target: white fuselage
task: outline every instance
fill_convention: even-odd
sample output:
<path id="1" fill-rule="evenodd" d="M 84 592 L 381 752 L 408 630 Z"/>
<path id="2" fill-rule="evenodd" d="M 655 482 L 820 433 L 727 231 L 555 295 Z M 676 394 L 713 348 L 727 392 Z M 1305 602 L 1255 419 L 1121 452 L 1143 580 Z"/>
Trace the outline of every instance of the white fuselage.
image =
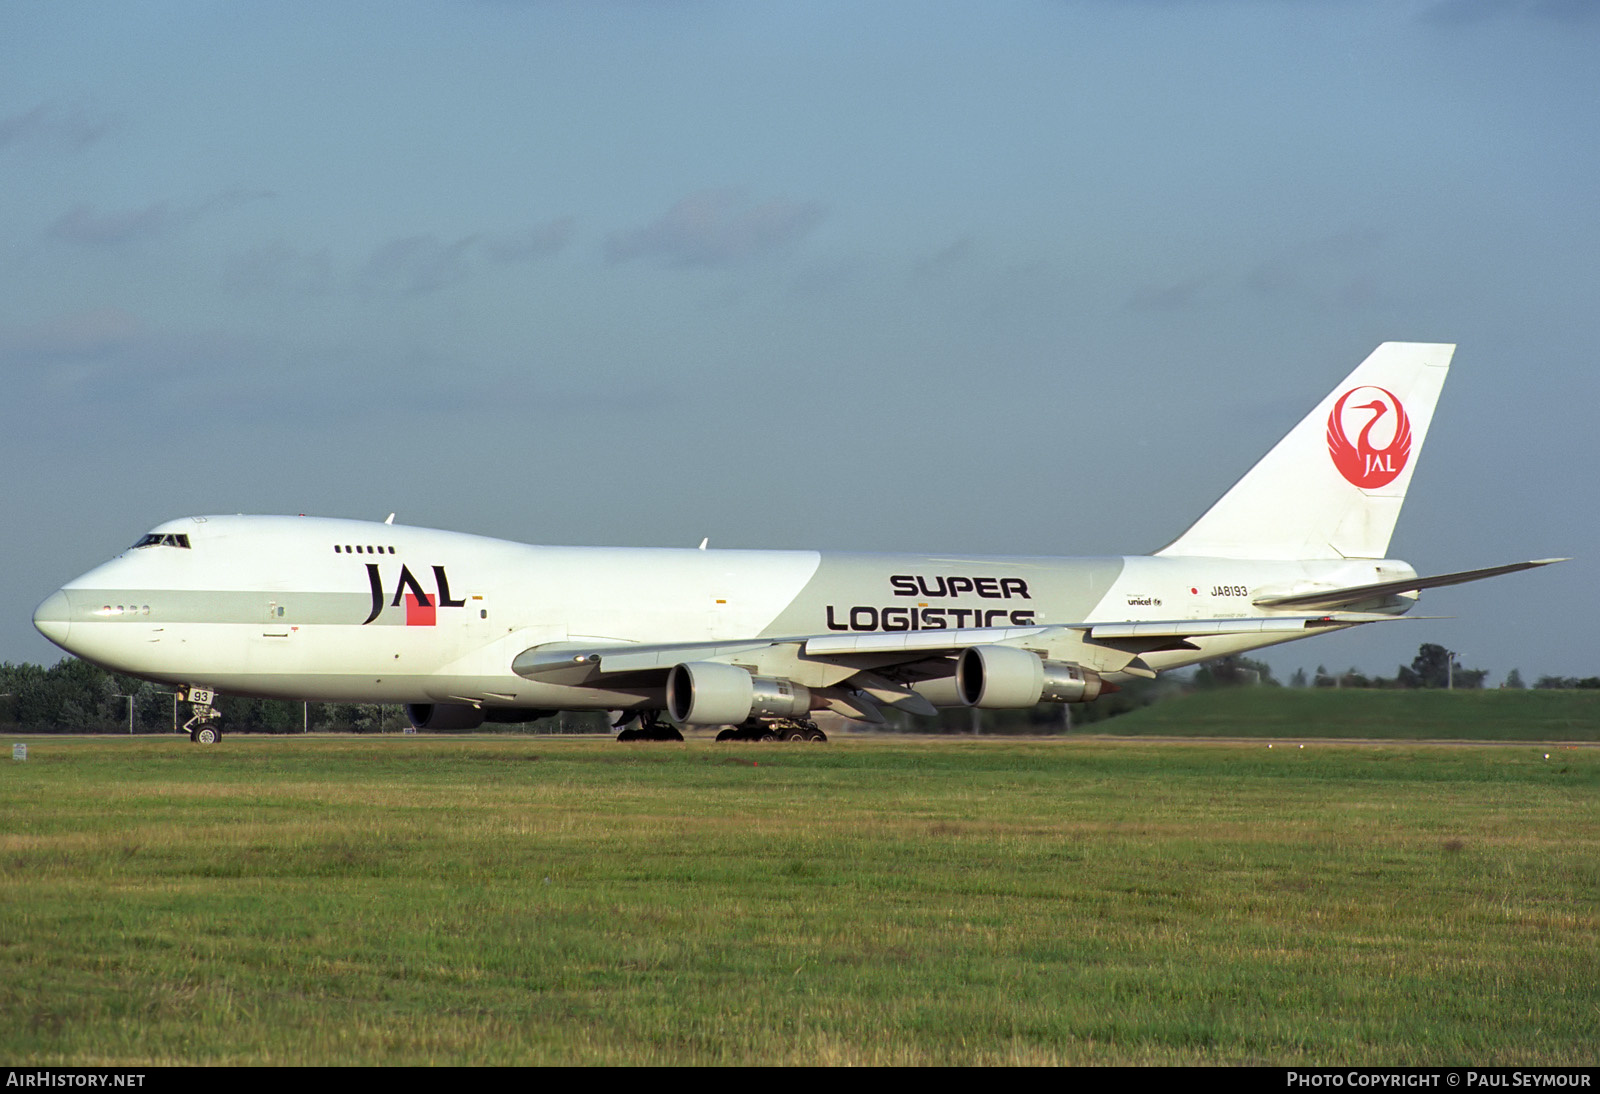
<path id="1" fill-rule="evenodd" d="M 1255 561 L 1213 558 L 1130 557 L 1074 559 L 843 554 L 797 551 L 541 547 L 429 529 L 321 517 L 185 517 L 157 527 L 147 541 L 68 583 L 41 606 L 34 619 L 42 633 L 68 651 L 117 671 L 178 685 L 207 686 L 227 693 L 296 699 L 415 703 L 448 702 L 551 709 L 607 709 L 654 700 L 657 686 L 582 686 L 523 678 L 511 670 L 514 659 L 529 649 L 699 643 L 750 639 L 1150 621 L 1271 618 L 1284 614 L 1254 606 L 1256 598 L 1415 576 L 1409 565 L 1385 560 Z M 1303 632 L 1214 635 L 1144 655 L 1150 669 L 1168 669 L 1303 636 Z M 1412 599 L 1391 597 L 1371 610 L 1404 611 Z"/>

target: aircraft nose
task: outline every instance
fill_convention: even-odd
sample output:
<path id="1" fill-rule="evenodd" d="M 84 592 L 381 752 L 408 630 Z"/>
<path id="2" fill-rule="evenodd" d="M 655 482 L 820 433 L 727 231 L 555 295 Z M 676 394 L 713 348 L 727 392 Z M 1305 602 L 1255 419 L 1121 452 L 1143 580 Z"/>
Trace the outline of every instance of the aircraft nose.
<path id="1" fill-rule="evenodd" d="M 33 614 L 33 623 L 37 630 L 52 642 L 65 648 L 70 626 L 70 605 L 66 592 L 58 590 L 41 603 Z"/>

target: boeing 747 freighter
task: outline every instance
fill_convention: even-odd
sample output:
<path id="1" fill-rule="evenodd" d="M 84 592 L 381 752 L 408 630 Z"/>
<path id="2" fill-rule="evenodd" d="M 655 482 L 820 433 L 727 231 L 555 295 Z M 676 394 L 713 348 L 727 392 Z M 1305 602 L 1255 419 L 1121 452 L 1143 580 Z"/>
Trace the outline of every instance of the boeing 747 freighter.
<path id="1" fill-rule="evenodd" d="M 1091 700 L 1112 685 L 1218 657 L 1397 617 L 1413 607 L 1421 590 L 1544 565 L 1552 558 L 1422 578 L 1410 564 L 1385 557 L 1455 346 L 1442 344 L 1385 343 L 1376 350 L 1188 530 L 1153 555 L 1091 558 L 922 556 L 804 551 L 549 547 L 386 523 L 304 517 L 195 515 L 160 524 L 118 556 L 51 593 L 33 616 L 37 629 L 68 652 L 120 672 L 178 686 L 194 705 L 191 739 L 214 743 L 221 734 L 213 694 L 402 704 L 420 729 L 471 729 L 489 721 L 525 721 L 562 710 L 616 710 L 621 739 L 679 738 L 683 726 L 721 726 L 720 739 L 822 739 L 813 711 L 882 722 L 884 707 L 930 716 L 940 707 L 1016 708 Z"/>

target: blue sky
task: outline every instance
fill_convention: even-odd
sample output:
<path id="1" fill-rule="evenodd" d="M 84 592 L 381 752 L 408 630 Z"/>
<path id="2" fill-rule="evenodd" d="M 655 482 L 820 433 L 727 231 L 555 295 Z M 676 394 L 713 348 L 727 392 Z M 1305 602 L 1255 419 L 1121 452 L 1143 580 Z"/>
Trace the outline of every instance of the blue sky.
<path id="1" fill-rule="evenodd" d="M 1499 677 L 1600 672 L 1587 631 L 1597 584 L 1596 300 L 1600 295 L 1600 5 L 1562 0 L 1067 0 L 1001 3 L 484 2 L 443 4 L 11 3 L 0 10 L 0 458 L 5 461 L 0 660 L 54 660 L 28 619 L 38 600 L 165 518 L 199 512 L 296 512 L 380 518 L 546 543 L 746 546 L 1045 554 L 1144 553 L 1178 534 L 1380 340 L 1457 341 L 1461 346 L 1391 551 L 1429 573 L 1552 555 L 1579 556 L 1562 567 L 1429 594 L 1425 611 L 1443 616 L 1287 646 L 1269 657 L 1282 674 L 1321 663 L 1389 674 L 1423 642 L 1442 642 Z"/>

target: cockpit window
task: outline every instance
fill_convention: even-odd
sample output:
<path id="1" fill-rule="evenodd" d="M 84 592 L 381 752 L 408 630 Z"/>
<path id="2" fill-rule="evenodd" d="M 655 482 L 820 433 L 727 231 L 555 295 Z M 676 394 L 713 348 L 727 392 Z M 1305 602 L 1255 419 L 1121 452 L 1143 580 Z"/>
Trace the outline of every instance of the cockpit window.
<path id="1" fill-rule="evenodd" d="M 189 538 L 187 534 L 162 534 L 150 533 L 142 537 L 131 549 L 138 549 L 155 546 L 166 546 L 186 549 L 190 548 Z"/>

